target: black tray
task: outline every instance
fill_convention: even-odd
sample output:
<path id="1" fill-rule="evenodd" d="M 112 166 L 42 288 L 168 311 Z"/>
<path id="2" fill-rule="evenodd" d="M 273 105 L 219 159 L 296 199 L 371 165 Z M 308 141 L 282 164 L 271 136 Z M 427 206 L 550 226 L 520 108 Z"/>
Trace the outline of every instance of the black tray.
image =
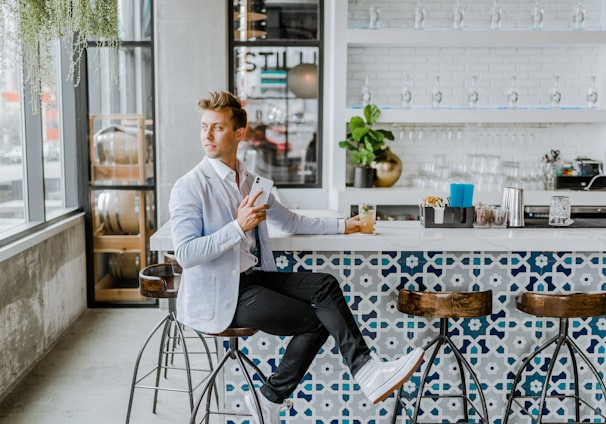
<path id="1" fill-rule="evenodd" d="M 469 228 L 473 227 L 474 215 L 474 207 L 461 208 L 455 207 L 444 207 L 444 216 L 443 223 L 439 224 L 435 223 L 435 212 L 433 207 L 420 207 L 420 221 L 423 226 L 427 228 Z"/>

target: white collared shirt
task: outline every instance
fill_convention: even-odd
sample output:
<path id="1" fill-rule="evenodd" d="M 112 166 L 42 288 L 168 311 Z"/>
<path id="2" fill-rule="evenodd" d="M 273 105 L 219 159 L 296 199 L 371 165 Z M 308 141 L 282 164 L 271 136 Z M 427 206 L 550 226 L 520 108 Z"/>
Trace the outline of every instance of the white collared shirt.
<path id="1" fill-rule="evenodd" d="M 229 206 L 233 216 L 237 218 L 237 210 L 244 197 L 250 193 L 251 187 L 247 179 L 248 172 L 242 163 L 238 160 L 236 163 L 236 168 L 239 175 L 240 187 L 236 182 L 236 172 L 230 168 L 218 159 L 207 158 L 220 178 L 230 203 Z M 232 222 L 238 230 L 242 238 L 240 245 L 240 272 L 243 272 L 253 267 L 257 266 L 257 257 L 251 254 L 256 244 L 254 234 L 254 229 L 250 230 L 245 233 L 237 221 L 237 219 Z"/>

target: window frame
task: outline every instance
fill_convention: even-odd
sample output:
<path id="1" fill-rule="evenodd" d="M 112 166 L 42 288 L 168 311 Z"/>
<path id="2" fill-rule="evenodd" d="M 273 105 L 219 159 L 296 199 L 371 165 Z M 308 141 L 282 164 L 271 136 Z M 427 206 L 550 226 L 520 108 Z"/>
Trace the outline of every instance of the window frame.
<path id="1" fill-rule="evenodd" d="M 69 70 L 71 50 L 65 40 L 56 40 L 57 62 L 57 95 L 59 99 L 59 111 L 60 133 L 62 147 L 60 160 L 63 174 L 62 184 L 63 188 L 62 208 L 51 212 L 47 215 L 45 201 L 43 134 L 43 111 L 40 98 L 33 99 L 30 84 L 22 83 L 21 90 L 22 101 L 21 108 L 23 119 L 22 126 L 24 157 L 23 163 L 24 171 L 23 182 L 25 210 L 24 222 L 0 233 L 0 248 L 16 242 L 83 211 L 81 204 L 81 184 L 79 179 L 81 163 L 78 159 L 80 149 L 77 142 L 77 110 L 76 87 L 62 76 Z"/>

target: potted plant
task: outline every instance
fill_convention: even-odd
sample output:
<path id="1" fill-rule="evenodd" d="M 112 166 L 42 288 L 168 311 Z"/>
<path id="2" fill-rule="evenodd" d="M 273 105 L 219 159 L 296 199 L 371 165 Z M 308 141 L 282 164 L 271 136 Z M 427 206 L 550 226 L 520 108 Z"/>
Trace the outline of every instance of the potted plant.
<path id="1" fill-rule="evenodd" d="M 373 104 L 369 104 L 364 107 L 364 117 L 358 116 L 354 116 L 350 119 L 349 126 L 349 131 L 345 140 L 339 142 L 339 147 L 349 150 L 353 161 L 355 165 L 354 174 L 354 187 L 372 187 L 374 179 L 374 169 L 372 166 L 373 162 L 381 161 L 386 159 L 387 153 L 385 149 L 385 139 L 393 141 L 395 137 L 391 131 L 382 129 L 374 129 L 373 126 L 377 121 L 381 113 L 379 107 Z"/>

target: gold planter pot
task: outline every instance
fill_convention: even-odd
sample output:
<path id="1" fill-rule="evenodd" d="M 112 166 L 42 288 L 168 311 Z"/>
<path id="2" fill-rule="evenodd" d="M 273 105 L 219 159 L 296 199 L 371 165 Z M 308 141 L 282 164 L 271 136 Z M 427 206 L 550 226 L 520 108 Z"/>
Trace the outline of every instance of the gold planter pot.
<path id="1" fill-rule="evenodd" d="M 370 165 L 375 169 L 375 187 L 390 187 L 396 183 L 400 177 L 402 172 L 402 161 L 398 156 L 391 151 L 389 147 L 385 148 L 387 157 L 383 160 L 374 162 Z"/>

